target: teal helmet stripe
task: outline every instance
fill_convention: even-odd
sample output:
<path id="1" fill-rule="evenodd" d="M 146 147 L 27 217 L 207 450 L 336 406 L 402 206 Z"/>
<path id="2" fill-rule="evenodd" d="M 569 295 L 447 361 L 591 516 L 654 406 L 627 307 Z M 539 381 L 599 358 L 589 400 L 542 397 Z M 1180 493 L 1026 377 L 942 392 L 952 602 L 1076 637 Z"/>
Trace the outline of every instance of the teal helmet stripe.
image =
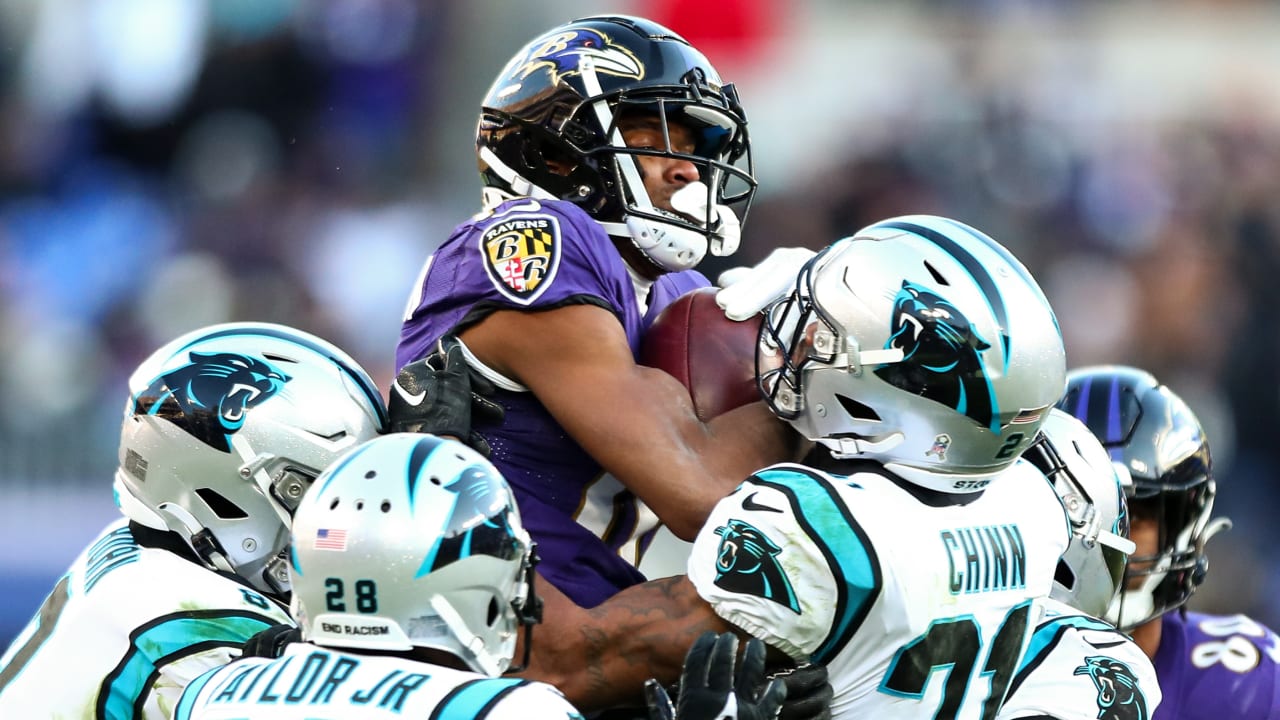
<path id="1" fill-rule="evenodd" d="M 410 510 L 412 511 L 414 504 L 417 485 L 419 478 L 431 455 L 444 441 L 439 437 L 432 435 L 420 435 L 408 455 L 406 471 L 407 485 L 406 492 Z M 394 452 L 402 452 L 397 447 Z"/>
<path id="2" fill-rule="evenodd" d="M 342 474 L 342 470 L 351 463 L 358 457 L 362 455 L 371 448 L 371 444 L 366 443 L 358 446 L 339 461 L 322 472 L 323 483 L 317 487 L 313 485 L 312 489 L 308 490 L 307 495 L 313 497 L 318 497 L 321 493 L 325 491 L 334 478 Z"/>
<path id="3" fill-rule="evenodd" d="M 424 558 L 423 561 L 414 576 L 415 578 L 421 578 L 434 570 L 436 557 L 441 545 L 440 539 L 438 537 L 431 549 Z"/>
<path id="4" fill-rule="evenodd" d="M 1055 328 L 1061 337 L 1061 330 L 1055 315 L 1047 298 L 1034 278 L 1026 268 L 1008 249 L 1001 245 L 985 234 L 973 228 L 949 218 L 938 218 L 957 229 L 962 230 L 981 241 L 1004 259 L 1038 296 L 1042 303 L 1049 309 Z"/>
<path id="5" fill-rule="evenodd" d="M 835 487 L 815 472 L 798 467 L 766 470 L 755 475 L 751 482 L 776 489 L 788 497 L 798 523 L 824 556 L 836 582 L 836 609 L 833 622 L 828 634 L 812 655 L 815 662 L 827 662 L 838 654 L 857 632 L 882 590 L 882 577 L 878 558 L 866 533 L 850 513 Z"/>
<path id="6" fill-rule="evenodd" d="M 482 720 L 496 703 L 503 697 L 519 687 L 531 683 L 527 680 L 500 678 L 488 678 L 471 681 L 460 685 L 443 698 L 432 711 L 428 720 Z"/>
<path id="7" fill-rule="evenodd" d="M 149 689 L 159 676 L 159 667 L 217 647 L 238 647 L 255 634 L 277 623 L 275 619 L 247 611 L 203 610 L 165 615 L 137 628 L 130 636 L 130 647 L 119 663 L 104 679 L 97 702 L 97 717 L 139 717 L 149 694 Z"/>
<path id="8" fill-rule="evenodd" d="M 977 284 L 982 291 L 988 306 L 997 321 L 1006 369 L 1010 352 L 1010 338 L 1008 332 L 1008 313 L 1004 301 L 992 276 L 977 258 L 953 239 L 938 231 L 920 224 L 901 221 L 886 221 L 873 226 L 902 230 L 916 235 L 932 243 L 951 256 L 958 262 Z M 971 234 L 992 248 L 999 247 L 988 238 Z"/>

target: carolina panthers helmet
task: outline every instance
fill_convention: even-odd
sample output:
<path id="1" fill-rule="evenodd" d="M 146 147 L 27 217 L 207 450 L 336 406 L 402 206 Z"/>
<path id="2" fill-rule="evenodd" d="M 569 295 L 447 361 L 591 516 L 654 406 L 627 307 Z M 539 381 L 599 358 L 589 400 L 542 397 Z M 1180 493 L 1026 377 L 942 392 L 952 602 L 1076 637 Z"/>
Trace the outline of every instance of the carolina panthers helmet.
<path id="1" fill-rule="evenodd" d="M 1114 461 L 1126 467 L 1132 478 L 1129 506 L 1135 517 L 1154 516 L 1159 524 L 1158 551 L 1153 555 L 1135 555 L 1129 558 L 1125 586 L 1108 612 L 1108 619 L 1127 631 L 1185 604 L 1207 575 L 1208 561 L 1203 550 L 1210 537 L 1231 525 L 1226 518 L 1211 519 L 1216 490 L 1208 441 L 1197 417 L 1180 397 L 1145 370 L 1127 366 L 1103 365 L 1073 369 L 1068 375 L 1068 389 L 1059 406 L 1085 422 L 1102 443 Z"/>
<path id="2" fill-rule="evenodd" d="M 1128 472 L 1114 464 L 1092 432 L 1077 419 L 1064 411 L 1053 408 L 1041 428 L 1041 435 L 1022 455 L 1051 481 L 1065 508 L 1073 535 L 1059 562 L 1050 596 L 1095 617 L 1104 617 L 1122 583 L 1127 559 L 1134 549 L 1129 533 L 1126 489 L 1132 485 Z"/>
<path id="3" fill-rule="evenodd" d="M 1052 309 L 1032 276 L 1007 250 L 977 229 L 943 217 L 917 215 L 893 218 L 869 226 L 821 251 L 800 271 L 794 291 L 768 308 L 757 347 L 757 376 L 761 392 L 773 411 L 806 437 L 825 445 L 836 458 L 860 457 L 876 460 L 908 481 L 936 491 L 960 493 L 980 491 L 1033 441 L 1047 411 L 1062 394 L 1066 369 L 1063 341 Z"/>
<path id="4" fill-rule="evenodd" d="M 459 442 L 425 434 L 398 433 L 382 436 L 351 451 L 318 479 L 299 507 L 293 525 L 292 558 L 293 610 L 305 639 L 324 646 L 400 651 L 423 647 L 446 652 L 464 661 L 471 669 L 494 677 L 510 666 L 519 625 L 536 623 L 537 601 L 531 597 L 532 545 L 506 481 L 486 459 Z"/>
<path id="5" fill-rule="evenodd" d="M 291 515 L 311 481 L 344 451 L 378 434 L 387 421 L 383 400 L 373 381 L 353 359 L 330 343 L 296 329 L 266 323 L 230 323 L 206 327 L 184 335 L 159 348 L 140 364 L 130 379 L 114 483 L 117 504 L 128 518 L 148 527 L 178 533 L 208 567 L 238 575 L 258 590 L 282 596 L 288 592 L 286 543 Z"/>
<path id="6" fill-rule="evenodd" d="M 620 15 L 584 17 L 543 33 L 518 52 L 505 66 L 484 98 L 477 133 L 477 149 L 487 208 L 515 196 L 572 201 L 602 224 L 611 237 L 627 239 L 662 272 L 693 268 L 708 251 L 720 257 L 734 253 L 739 243 L 740 228 L 755 189 L 746 119 L 734 85 L 725 83 L 705 57 L 678 34 L 650 20 Z M 639 155 L 679 158 L 694 163 L 701 178 L 677 192 L 670 200 L 678 214 L 655 207 L 643 184 Z M 630 148 L 623 141 L 618 121 L 640 112 L 660 123 L 667 147 Z M 670 124 L 681 123 L 694 133 L 697 142 L 691 153 L 678 152 L 670 146 Z"/>

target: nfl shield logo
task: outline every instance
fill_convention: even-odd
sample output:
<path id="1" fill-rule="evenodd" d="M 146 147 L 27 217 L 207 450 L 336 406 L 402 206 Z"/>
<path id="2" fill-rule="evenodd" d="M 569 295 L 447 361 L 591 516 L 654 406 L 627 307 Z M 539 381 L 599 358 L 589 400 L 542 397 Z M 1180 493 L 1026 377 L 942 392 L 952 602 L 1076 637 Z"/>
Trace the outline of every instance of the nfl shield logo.
<path id="1" fill-rule="evenodd" d="M 930 449 L 926 451 L 925 456 L 936 456 L 939 461 L 945 461 L 947 451 L 951 442 L 950 436 L 944 433 L 936 436 Z"/>

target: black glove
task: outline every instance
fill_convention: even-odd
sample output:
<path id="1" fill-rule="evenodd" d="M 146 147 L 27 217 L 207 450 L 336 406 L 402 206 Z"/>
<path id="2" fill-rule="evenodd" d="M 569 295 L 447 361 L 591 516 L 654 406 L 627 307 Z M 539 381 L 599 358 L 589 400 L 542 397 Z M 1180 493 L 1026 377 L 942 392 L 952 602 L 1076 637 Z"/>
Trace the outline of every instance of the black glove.
<path id="1" fill-rule="evenodd" d="M 276 658 L 280 656 L 287 645 L 301 640 L 301 632 L 300 628 L 287 624 L 277 624 L 269 627 L 250 637 L 243 645 L 241 657 L 253 657 Z"/>
<path id="2" fill-rule="evenodd" d="M 833 698 L 833 689 L 829 682 L 827 666 L 816 664 L 806 664 L 798 667 L 769 675 L 770 679 L 782 680 L 787 689 L 786 698 L 779 715 L 779 720 L 831 720 L 830 704 Z"/>
<path id="3" fill-rule="evenodd" d="M 485 438 L 473 429 L 474 425 L 499 424 L 504 420 L 505 410 L 489 398 L 496 390 L 493 383 L 469 367 L 465 359 L 461 343 L 454 336 L 444 336 L 438 343 L 436 351 L 424 358 L 405 365 L 398 374 L 389 393 L 389 432 L 411 432 L 450 436 L 459 439 L 486 457 L 490 456 L 490 448 Z"/>
<path id="4" fill-rule="evenodd" d="M 759 639 L 753 639 L 748 642 L 735 678 L 734 669 L 738 645 L 737 637 L 731 633 L 717 634 L 709 631 L 698 638 L 687 653 L 680 681 L 678 706 L 674 708 L 666 691 L 654 680 L 646 681 L 645 691 L 650 720 L 776 720 L 788 690 L 782 681 L 765 678 L 765 646 Z"/>

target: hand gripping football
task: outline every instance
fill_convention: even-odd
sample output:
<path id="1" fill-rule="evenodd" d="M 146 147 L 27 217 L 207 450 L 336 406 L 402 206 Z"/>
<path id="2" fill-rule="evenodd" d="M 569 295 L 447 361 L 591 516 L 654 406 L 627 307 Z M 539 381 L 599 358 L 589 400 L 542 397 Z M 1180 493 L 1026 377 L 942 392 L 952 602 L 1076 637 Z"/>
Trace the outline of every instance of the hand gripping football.
<path id="1" fill-rule="evenodd" d="M 717 288 L 709 287 L 690 291 L 675 300 L 659 314 L 641 340 L 640 364 L 663 370 L 681 382 L 689 392 L 697 415 L 703 421 L 759 399 L 755 373 L 755 349 L 762 318 L 759 314 L 745 321 L 730 321 L 715 301 Z"/>

